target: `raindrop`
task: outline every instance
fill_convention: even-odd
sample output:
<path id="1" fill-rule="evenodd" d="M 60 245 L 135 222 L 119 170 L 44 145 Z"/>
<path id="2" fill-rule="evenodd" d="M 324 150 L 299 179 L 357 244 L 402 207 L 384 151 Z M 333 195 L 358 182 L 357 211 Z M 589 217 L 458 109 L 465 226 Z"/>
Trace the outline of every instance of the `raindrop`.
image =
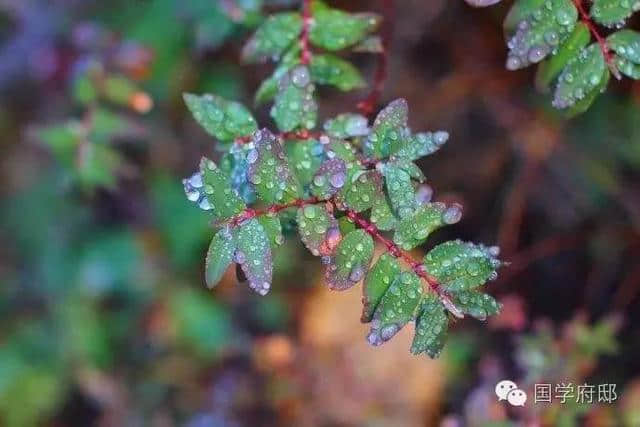
<path id="1" fill-rule="evenodd" d="M 209 202 L 209 200 L 205 197 L 204 197 L 200 200 L 199 205 L 199 207 L 204 210 L 209 210 L 213 209 L 213 207 Z"/>
<path id="2" fill-rule="evenodd" d="M 460 221 L 462 214 L 462 207 L 460 204 L 454 203 L 445 210 L 442 215 L 442 221 L 446 224 L 454 224 Z"/>
<path id="3" fill-rule="evenodd" d="M 308 205 L 303 208 L 303 213 L 306 218 L 311 219 L 315 218 L 316 216 L 316 211 L 314 206 Z"/>
<path id="4" fill-rule="evenodd" d="M 532 63 L 536 63 L 540 61 L 547 55 L 549 50 L 548 47 L 544 46 L 534 46 L 529 50 L 528 55 L 528 60 Z"/>
<path id="5" fill-rule="evenodd" d="M 316 175 L 313 180 L 314 185 L 315 185 L 319 187 L 324 185 L 325 183 L 325 177 L 322 175 Z"/>
<path id="6" fill-rule="evenodd" d="M 364 274 L 364 270 L 361 266 L 357 266 L 353 268 L 352 268 L 349 275 L 349 280 L 353 282 L 357 282 L 361 280 L 363 278 Z"/>
<path id="7" fill-rule="evenodd" d="M 421 205 L 428 203 L 431 199 L 433 195 L 433 191 L 432 187 L 426 184 L 421 184 L 418 188 L 415 195 L 415 199 L 418 204 Z"/>
<path id="8" fill-rule="evenodd" d="M 330 178 L 330 182 L 332 186 L 336 188 L 340 188 L 344 186 L 346 176 L 344 172 L 340 172 L 333 174 Z"/>
<path id="9" fill-rule="evenodd" d="M 398 331 L 399 330 L 399 326 L 398 325 L 394 323 L 381 328 L 380 333 L 380 337 L 383 341 L 387 341 L 393 337 Z"/>
<path id="10" fill-rule="evenodd" d="M 199 173 L 195 173 L 189 178 L 188 182 L 191 186 L 195 188 L 199 188 L 203 186 L 203 181 L 201 173 L 197 172 Z"/>
<path id="11" fill-rule="evenodd" d="M 506 64 L 506 68 L 509 70 L 516 70 L 520 68 L 521 66 L 521 61 L 518 57 L 514 56 L 509 56 L 507 59 Z"/>
<path id="12" fill-rule="evenodd" d="M 291 77 L 293 84 L 299 87 L 304 87 L 308 85 L 310 81 L 310 77 L 309 70 L 304 66 L 298 66 L 291 71 Z"/>
<path id="13" fill-rule="evenodd" d="M 247 162 L 250 164 L 252 164 L 256 162 L 258 158 L 258 151 L 255 149 L 253 149 L 249 151 L 247 155 Z"/>

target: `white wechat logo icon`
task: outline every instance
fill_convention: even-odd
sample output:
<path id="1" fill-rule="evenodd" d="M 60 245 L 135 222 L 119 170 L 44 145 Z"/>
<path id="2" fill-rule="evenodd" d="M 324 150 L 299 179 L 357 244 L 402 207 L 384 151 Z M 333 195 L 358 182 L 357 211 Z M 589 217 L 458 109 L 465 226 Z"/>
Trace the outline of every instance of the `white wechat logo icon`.
<path id="1" fill-rule="evenodd" d="M 495 392 L 497 396 L 499 401 L 506 400 L 513 406 L 524 406 L 527 399 L 527 395 L 523 390 L 519 389 L 515 382 L 508 380 L 503 380 L 497 383 L 495 388 Z"/>

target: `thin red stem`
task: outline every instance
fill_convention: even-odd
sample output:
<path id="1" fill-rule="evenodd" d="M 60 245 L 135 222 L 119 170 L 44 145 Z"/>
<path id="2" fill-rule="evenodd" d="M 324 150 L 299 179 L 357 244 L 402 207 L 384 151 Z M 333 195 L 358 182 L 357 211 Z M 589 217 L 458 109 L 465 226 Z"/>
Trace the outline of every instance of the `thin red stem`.
<path id="1" fill-rule="evenodd" d="M 444 293 L 437 279 L 426 271 L 422 263 L 414 258 L 408 253 L 399 248 L 394 242 L 384 236 L 375 225 L 354 211 L 347 208 L 346 213 L 347 217 L 355 223 L 361 228 L 384 245 L 391 255 L 406 262 L 417 275 L 425 280 L 431 289 L 440 296 L 444 296 Z M 298 199 L 282 204 L 275 204 L 263 209 L 257 209 L 247 208 L 242 212 L 231 218 L 228 222 L 231 226 L 236 226 L 249 219 L 264 215 L 273 215 L 292 207 L 301 207 L 314 204 L 327 203 L 335 207 L 336 203 L 333 199 L 323 200 L 316 197 L 312 197 L 307 199 Z"/>
<path id="2" fill-rule="evenodd" d="M 587 27 L 599 45 L 606 62 L 610 69 L 615 73 L 616 69 L 610 49 L 605 37 L 601 35 L 596 25 L 592 20 L 588 12 L 584 6 L 582 0 L 572 0 L 577 9 L 582 21 Z"/>
<path id="3" fill-rule="evenodd" d="M 431 290 L 441 297 L 446 296 L 437 279 L 427 272 L 422 263 L 416 260 L 408 253 L 399 248 L 394 242 L 382 235 L 375 225 L 359 215 L 354 210 L 346 210 L 347 217 L 353 221 L 361 228 L 384 245 L 391 255 L 406 262 L 417 275 L 425 280 Z"/>
<path id="4" fill-rule="evenodd" d="M 308 205 L 321 203 L 326 201 L 321 200 L 316 197 L 312 197 L 308 199 L 298 199 L 282 204 L 274 204 L 264 209 L 256 209 L 248 208 L 230 219 L 228 223 L 232 226 L 238 226 L 240 223 L 249 219 L 264 215 L 274 215 L 285 209 L 293 207 L 302 207 Z"/>
<path id="5" fill-rule="evenodd" d="M 374 112 L 382 92 L 387 75 L 388 61 L 388 54 L 390 46 L 393 26 L 394 5 L 392 0 L 383 0 L 384 17 L 383 30 L 381 33 L 382 41 L 382 51 L 378 57 L 378 61 L 371 90 L 367 97 L 357 104 L 357 108 L 364 114 L 368 116 Z"/>
<path id="6" fill-rule="evenodd" d="M 300 37 L 301 57 L 301 64 L 306 65 L 310 64 L 311 56 L 311 51 L 309 45 L 309 30 L 311 23 L 312 18 L 311 13 L 311 0 L 303 0 L 302 5 L 302 29 Z"/>

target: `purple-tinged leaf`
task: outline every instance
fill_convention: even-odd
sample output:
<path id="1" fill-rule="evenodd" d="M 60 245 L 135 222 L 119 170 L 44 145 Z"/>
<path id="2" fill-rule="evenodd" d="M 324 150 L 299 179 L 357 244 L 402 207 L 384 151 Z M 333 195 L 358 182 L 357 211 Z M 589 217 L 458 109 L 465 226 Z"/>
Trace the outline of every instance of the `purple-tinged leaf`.
<path id="1" fill-rule="evenodd" d="M 234 261 L 240 265 L 242 270 L 249 282 L 250 287 L 260 295 L 265 295 L 269 290 L 271 286 L 273 269 L 272 262 L 272 255 L 268 237 L 263 227 L 255 217 L 238 226 L 234 231 L 234 235 L 236 243 L 236 250 L 234 256 Z"/>
<path id="2" fill-rule="evenodd" d="M 249 164 L 248 177 L 249 182 L 253 184 L 260 199 L 266 203 L 285 203 L 300 197 L 302 193 L 301 187 L 296 175 L 292 173 L 281 143 L 269 130 L 264 129 L 254 133 L 252 143 L 254 147 L 247 155 L 247 160 Z"/>
<path id="3" fill-rule="evenodd" d="M 327 256 L 332 254 L 341 239 L 340 231 L 336 219 L 329 213 L 324 205 L 308 205 L 298 209 L 297 216 L 298 230 L 302 241 L 314 256 Z"/>
<path id="4" fill-rule="evenodd" d="M 326 273 L 327 285 L 334 290 L 345 290 L 350 288 L 364 278 L 367 271 L 373 255 L 374 244 L 371 236 L 363 230 L 358 229 L 351 232 L 344 237 L 336 249 L 335 253 L 331 258 Z"/>

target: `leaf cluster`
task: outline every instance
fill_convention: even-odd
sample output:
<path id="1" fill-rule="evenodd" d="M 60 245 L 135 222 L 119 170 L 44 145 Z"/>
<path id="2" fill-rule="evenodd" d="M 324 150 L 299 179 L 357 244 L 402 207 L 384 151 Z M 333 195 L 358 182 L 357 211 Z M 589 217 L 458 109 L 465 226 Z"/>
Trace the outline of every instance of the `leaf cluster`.
<path id="1" fill-rule="evenodd" d="M 585 2 L 578 0 L 517 0 L 511 8 L 504 22 L 504 28 L 507 35 L 509 52 L 506 64 L 507 69 L 515 70 L 539 63 L 536 78 L 536 86 L 545 92 L 553 86 L 553 106 L 564 111 L 569 117 L 584 112 L 606 88 L 612 74 L 619 79 L 623 76 L 636 80 L 640 78 L 640 33 L 630 29 L 622 29 L 627 20 L 640 8 L 640 2 L 636 0 L 594 0 L 588 10 Z M 605 38 L 598 27 L 604 27 L 610 34 Z"/>
<path id="2" fill-rule="evenodd" d="M 273 255 L 291 229 L 296 231 L 303 244 L 326 265 L 326 284 L 333 290 L 347 290 L 363 280 L 363 308 L 361 320 L 372 325 L 367 340 L 374 346 L 389 340 L 410 321 L 417 324 L 411 352 L 437 357 L 444 343 L 450 314 L 461 317 L 467 314 L 482 320 L 498 312 L 500 305 L 490 296 L 480 291 L 481 286 L 498 275 L 497 249 L 453 239 L 432 248 L 421 261 L 415 261 L 405 252 L 425 243 L 433 231 L 461 220 L 462 206 L 431 201 L 424 175 L 414 161 L 440 149 L 450 136 L 444 131 L 414 133 L 408 126 L 408 107 L 405 99 L 394 100 L 378 113 L 373 123 L 358 113 L 342 113 L 325 121 L 321 130 L 316 130 L 317 112 L 314 84 L 330 84 L 345 91 L 365 84 L 354 66 L 328 52 L 371 44 L 372 34 L 381 19 L 375 15 L 343 12 L 316 1 L 312 3 L 310 18 L 294 12 L 275 13 L 260 25 L 243 49 L 243 57 L 250 62 L 272 58 L 279 61 L 275 71 L 258 89 L 256 102 L 273 101 L 271 115 L 279 132 L 261 129 L 247 107 L 212 94 L 185 94 L 184 99 L 195 120 L 227 149 L 218 163 L 203 157 L 197 172 L 182 182 L 188 199 L 210 214 L 216 230 L 207 253 L 205 273 L 207 285 L 213 288 L 233 262 L 240 266 L 243 278 L 254 291 L 264 296 L 272 287 Z M 306 31 L 314 51 L 308 64 L 304 63 L 300 38 Z M 375 239 L 380 240 L 387 250 L 373 263 Z"/>

